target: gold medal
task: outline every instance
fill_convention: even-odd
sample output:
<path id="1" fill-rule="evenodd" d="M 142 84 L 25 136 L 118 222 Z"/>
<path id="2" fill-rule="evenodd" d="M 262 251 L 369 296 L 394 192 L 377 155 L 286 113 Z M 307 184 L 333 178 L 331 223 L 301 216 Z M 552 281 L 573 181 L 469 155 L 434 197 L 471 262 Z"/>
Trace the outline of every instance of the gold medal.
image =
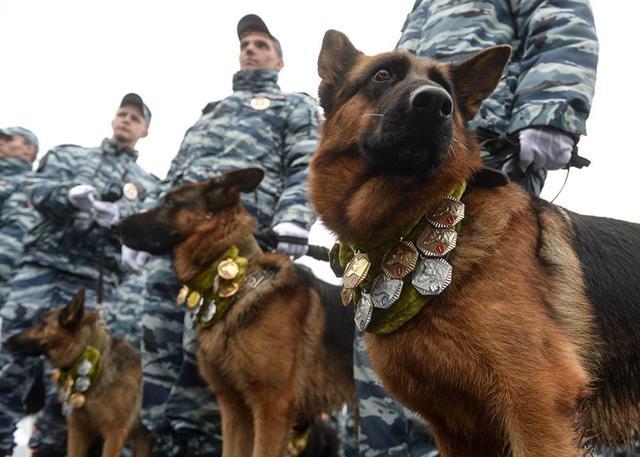
<path id="1" fill-rule="evenodd" d="M 86 398 L 84 394 L 80 393 L 73 393 L 69 398 L 69 404 L 73 409 L 77 409 L 83 407 L 86 401 Z"/>
<path id="2" fill-rule="evenodd" d="M 239 284 L 235 283 L 228 283 L 230 284 L 225 284 L 220 287 L 218 291 L 218 295 L 222 298 L 226 298 L 230 297 L 234 295 L 238 292 L 239 288 Z"/>
<path id="3" fill-rule="evenodd" d="M 251 99 L 250 104 L 253 109 L 258 110 L 266 110 L 270 105 L 270 100 L 267 98 L 263 96 L 256 96 Z"/>
<path id="4" fill-rule="evenodd" d="M 193 310 L 199 305 L 202 300 L 202 296 L 199 292 L 195 291 L 193 291 L 188 295 L 186 303 L 187 307 L 189 310 Z"/>
<path id="5" fill-rule="evenodd" d="M 190 291 L 188 287 L 189 286 L 183 285 L 177 295 L 176 300 L 178 306 L 184 305 L 186 301 Z"/>
<path id="6" fill-rule="evenodd" d="M 400 240 L 389 249 L 385 255 L 382 262 L 382 270 L 390 277 L 396 279 L 401 279 L 411 272 L 415 268 L 419 255 L 417 250 L 411 241 Z"/>
<path id="7" fill-rule="evenodd" d="M 345 288 L 350 289 L 356 288 L 366 277 L 371 265 L 367 254 L 363 253 L 357 253 L 351 260 L 346 267 L 343 277 L 343 283 Z"/>
<path id="8" fill-rule="evenodd" d="M 427 218 L 428 221 L 438 228 L 451 228 L 453 227 L 464 218 L 464 211 L 465 207 L 463 203 L 452 198 L 445 198 L 442 204 L 431 213 Z"/>
<path id="9" fill-rule="evenodd" d="M 341 293 L 342 302 L 344 306 L 348 306 L 351 302 L 353 300 L 354 294 L 354 290 L 349 288 L 343 287 L 342 286 Z"/>
<path id="10" fill-rule="evenodd" d="M 132 182 L 128 182 L 124 184 L 122 191 L 123 191 L 123 195 L 129 200 L 135 200 L 137 199 L 139 195 L 139 191 L 136 185 Z"/>
<path id="11" fill-rule="evenodd" d="M 218 275 L 222 278 L 226 280 L 231 280 L 237 277 L 239 270 L 239 266 L 231 257 L 220 262 L 217 267 Z"/>
<path id="12" fill-rule="evenodd" d="M 56 369 L 52 372 L 51 379 L 52 382 L 57 384 L 60 380 L 61 376 L 61 371 L 58 369 Z"/>
<path id="13" fill-rule="evenodd" d="M 429 224 L 424 230 L 418 239 L 416 244 L 418 248 L 424 255 L 429 256 L 441 257 L 449 253 L 451 250 L 455 248 L 457 241 L 457 233 L 455 230 L 447 228 L 438 228 Z"/>

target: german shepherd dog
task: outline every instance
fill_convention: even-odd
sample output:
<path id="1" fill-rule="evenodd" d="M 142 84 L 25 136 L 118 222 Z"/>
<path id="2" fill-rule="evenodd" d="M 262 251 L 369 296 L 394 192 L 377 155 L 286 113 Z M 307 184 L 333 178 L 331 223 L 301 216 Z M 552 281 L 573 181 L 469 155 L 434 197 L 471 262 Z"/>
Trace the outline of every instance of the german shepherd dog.
<path id="1" fill-rule="evenodd" d="M 245 279 L 224 316 L 212 325 L 198 325 L 197 334 L 198 345 L 197 358 L 199 372 L 215 393 L 222 414 L 223 457 L 283 457 L 294 424 L 309 424 L 317 414 L 355 399 L 353 382 L 351 349 L 354 327 L 351 313 L 340 305 L 339 288 L 323 283 L 279 253 L 263 253 L 253 236 L 258 224 L 240 202 L 240 192 L 252 192 L 263 178 L 263 170 L 245 168 L 206 181 L 186 184 L 172 189 L 156 209 L 128 217 L 118 226 L 123 242 L 134 249 L 147 251 L 153 254 L 173 253 L 173 269 L 181 283 L 188 284 L 209 267 L 234 244 L 248 261 Z"/>
<path id="2" fill-rule="evenodd" d="M 429 422 L 443 456 L 572 457 L 586 453 L 585 448 L 630 441 L 640 427 L 640 284 L 640 225 L 627 222 L 575 214 L 529 195 L 515 185 L 488 187 L 476 139 L 466 128 L 484 99 L 493 91 L 511 54 L 508 46 L 493 47 L 455 64 L 446 64 L 397 51 L 368 57 L 357 50 L 342 32 L 327 31 L 319 54 L 320 100 L 326 115 L 320 144 L 311 163 L 310 196 L 319 215 L 341 242 L 340 253 L 376 251 L 378 245 L 417 240 L 405 229 L 442 208 L 443 199 L 463 183 L 469 184 L 461 199 L 465 207 L 464 219 L 457 225 L 457 245 L 446 259 L 452 268 L 451 284 L 438 295 L 432 295 L 413 317 L 391 331 L 385 331 L 385 318 L 397 303 L 383 311 L 373 306 L 372 319 L 382 323 L 364 335 L 374 368 L 390 392 Z M 363 267 L 348 279 L 358 278 L 345 293 L 362 310 L 368 309 L 368 276 Z M 414 293 L 424 277 L 408 274 L 402 288 Z M 371 272 L 382 272 L 387 256 L 379 263 L 369 258 Z M 417 262 L 431 262 L 423 252 Z"/>
<path id="3" fill-rule="evenodd" d="M 67 417 L 68 430 L 67 453 L 68 457 L 84 457 L 88 455 L 89 448 L 96 439 L 102 439 L 102 457 L 119 457 L 128 440 L 134 457 L 145 457 L 151 454 L 151 435 L 140 422 L 139 413 L 141 398 L 141 357 L 128 342 L 119 337 L 113 337 L 99 320 L 97 314 L 84 308 L 85 294 L 82 288 L 65 307 L 52 310 L 42 315 L 39 323 L 10 338 L 7 342 L 8 349 L 18 355 L 27 356 L 45 355 L 54 367 L 64 372 L 72 369 L 82 357 L 87 347 L 95 348 L 100 352 L 99 361 L 93 360 L 94 365 L 99 367 L 95 378 L 88 389 L 81 394 L 75 393 L 71 395 L 71 407 Z M 80 381 L 75 377 L 76 391 Z"/>

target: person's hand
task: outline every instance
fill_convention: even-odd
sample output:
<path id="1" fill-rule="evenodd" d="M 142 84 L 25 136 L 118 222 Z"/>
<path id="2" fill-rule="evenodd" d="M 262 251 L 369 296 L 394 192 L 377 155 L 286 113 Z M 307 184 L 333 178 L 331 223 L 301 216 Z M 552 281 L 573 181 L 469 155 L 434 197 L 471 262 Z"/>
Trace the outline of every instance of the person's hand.
<path id="1" fill-rule="evenodd" d="M 93 186 L 84 184 L 80 184 L 73 187 L 69 190 L 68 195 L 68 199 L 73 206 L 82 211 L 90 211 L 93 206 L 93 201 L 95 200 L 96 190 Z"/>
<path id="2" fill-rule="evenodd" d="M 137 251 L 132 249 L 125 245 L 122 245 L 121 250 L 121 263 L 126 266 L 135 271 L 139 271 L 147 262 L 151 256 L 150 254 L 144 251 Z"/>
<path id="3" fill-rule="evenodd" d="M 97 200 L 93 200 L 93 207 L 94 211 L 93 214 L 93 218 L 96 223 L 102 227 L 108 228 L 118 222 L 120 218 L 118 206 L 114 203 Z"/>
<path id="4" fill-rule="evenodd" d="M 572 151 L 574 146 L 574 138 L 569 134 L 557 129 L 546 127 L 531 127 L 519 131 L 520 151 L 518 163 L 519 168 L 524 172 L 530 167 L 537 169 L 558 170 L 566 167 L 570 160 Z"/>
<path id="5" fill-rule="evenodd" d="M 273 227 L 273 231 L 282 236 L 289 236 L 303 238 L 308 238 L 309 231 L 297 224 L 289 222 L 282 222 Z M 285 255 L 297 258 L 305 254 L 308 250 L 308 244 L 298 244 L 282 242 L 278 242 L 276 249 Z"/>

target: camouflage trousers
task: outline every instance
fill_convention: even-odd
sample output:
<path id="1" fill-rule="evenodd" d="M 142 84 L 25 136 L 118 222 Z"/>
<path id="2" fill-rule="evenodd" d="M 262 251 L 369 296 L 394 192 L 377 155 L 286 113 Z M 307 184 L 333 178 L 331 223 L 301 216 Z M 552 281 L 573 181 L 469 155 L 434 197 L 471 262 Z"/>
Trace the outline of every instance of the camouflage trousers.
<path id="1" fill-rule="evenodd" d="M 140 271 L 130 271 L 126 273 L 110 298 L 105 304 L 104 308 L 105 310 L 104 315 L 105 321 L 112 335 L 122 337 L 132 344 L 134 348 L 139 349 L 141 342 L 141 327 L 142 305 L 141 298 L 143 294 L 145 284 L 149 269 L 145 268 Z"/>
<path id="2" fill-rule="evenodd" d="M 66 305 L 79 288 L 86 288 L 86 304 L 91 309 L 96 302 L 95 281 L 32 264 L 26 264 L 19 270 L 14 279 L 11 291 L 6 302 L 0 311 L 2 318 L 2 335 L 4 340 L 35 323 L 37 316 L 53 308 Z M 34 376 L 42 376 L 42 371 L 37 368 L 42 359 L 15 357 L 4 349 L 0 351 L 0 455 L 10 455 L 14 445 L 13 438 L 17 423 L 25 414 L 25 400 L 33 383 L 37 381 Z M 38 414 L 35 425 L 36 431 L 28 444 L 33 448 L 45 448 L 63 456 L 66 451 L 66 422 L 61 413 L 55 385 L 49 381 L 52 368 L 46 363 L 44 384 L 46 388 L 45 406 Z"/>
<path id="3" fill-rule="evenodd" d="M 169 256 L 151 258 L 147 267 L 148 273 L 140 303 L 142 311 L 141 322 L 142 328 L 141 351 L 143 366 L 143 394 L 142 417 L 143 423 L 156 434 L 156 449 L 164 456 L 193 456 L 197 455 L 216 456 L 221 454 L 221 424 L 218 408 L 212 393 L 198 373 L 195 358 L 197 345 L 191 316 L 176 305 L 176 296 L 180 286 L 172 270 Z"/>
<path id="4" fill-rule="evenodd" d="M 380 456 L 399 457 L 434 457 L 439 455 L 437 448 L 424 423 L 418 420 L 416 416 L 404 407 L 385 390 L 380 379 L 374 372 L 361 334 L 357 332 L 354 343 L 354 376 L 360 417 L 359 430 L 359 451 L 361 457 L 376 457 Z"/>

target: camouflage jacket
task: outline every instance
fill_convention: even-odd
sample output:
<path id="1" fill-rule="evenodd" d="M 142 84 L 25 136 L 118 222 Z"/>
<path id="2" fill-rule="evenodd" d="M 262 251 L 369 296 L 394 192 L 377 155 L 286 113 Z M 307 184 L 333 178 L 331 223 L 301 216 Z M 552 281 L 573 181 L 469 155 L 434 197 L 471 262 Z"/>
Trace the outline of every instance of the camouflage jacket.
<path id="1" fill-rule="evenodd" d="M 25 176 L 31 171 L 31 164 L 22 160 L 11 158 L 0 158 L 0 307 L 9 291 L 11 279 L 14 275 L 17 264 L 22 254 L 22 242 L 24 234 L 34 225 L 38 218 L 38 214 L 30 205 L 23 188 Z"/>
<path id="2" fill-rule="evenodd" d="M 32 204 L 42 216 L 42 220 L 26 235 L 23 261 L 33 263 L 87 278 L 97 279 L 100 261 L 102 263 L 105 282 L 115 286 L 122 272 L 120 264 L 120 242 L 110 230 L 96 225 L 89 213 L 77 210 L 68 200 L 68 191 L 78 184 L 89 184 L 97 190 L 97 198 L 117 202 L 121 218 L 134 213 L 139 203 L 156 186 L 156 179 L 136 164 L 138 152 L 128 148 L 118 151 L 113 140 L 105 139 L 98 148 L 86 148 L 70 145 L 59 146 L 48 152 L 42 160 L 37 173 L 31 176 L 27 186 Z M 134 183 L 138 196 L 127 197 L 121 192 L 126 183 Z"/>
<path id="3" fill-rule="evenodd" d="M 256 191 L 250 194 L 243 195 L 243 202 L 252 215 L 257 217 L 260 227 L 269 227 L 283 221 L 294 222 L 309 228 L 315 218 L 307 199 L 307 187 L 308 165 L 316 146 L 319 133 L 317 105 L 311 97 L 303 94 L 282 92 L 277 83 L 278 72 L 274 70 L 254 70 L 235 73 L 233 80 L 233 93 L 222 100 L 210 103 L 205 107 L 199 120 L 187 131 L 162 187 L 163 191 L 186 182 L 201 181 L 234 169 L 249 167 L 259 167 L 265 171 L 265 177 Z"/>
<path id="4" fill-rule="evenodd" d="M 594 90 L 598 57 L 598 45 L 592 12 L 588 0 L 417 0 L 403 27 L 402 34 L 397 47 L 414 53 L 420 57 L 432 57 L 444 60 L 456 61 L 492 45 L 507 44 L 512 46 L 512 58 L 497 89 L 483 104 L 473 123 L 472 127 L 483 127 L 498 133 L 511 133 L 530 126 L 551 126 L 575 135 L 586 134 L 585 123 L 590 111 Z"/>

